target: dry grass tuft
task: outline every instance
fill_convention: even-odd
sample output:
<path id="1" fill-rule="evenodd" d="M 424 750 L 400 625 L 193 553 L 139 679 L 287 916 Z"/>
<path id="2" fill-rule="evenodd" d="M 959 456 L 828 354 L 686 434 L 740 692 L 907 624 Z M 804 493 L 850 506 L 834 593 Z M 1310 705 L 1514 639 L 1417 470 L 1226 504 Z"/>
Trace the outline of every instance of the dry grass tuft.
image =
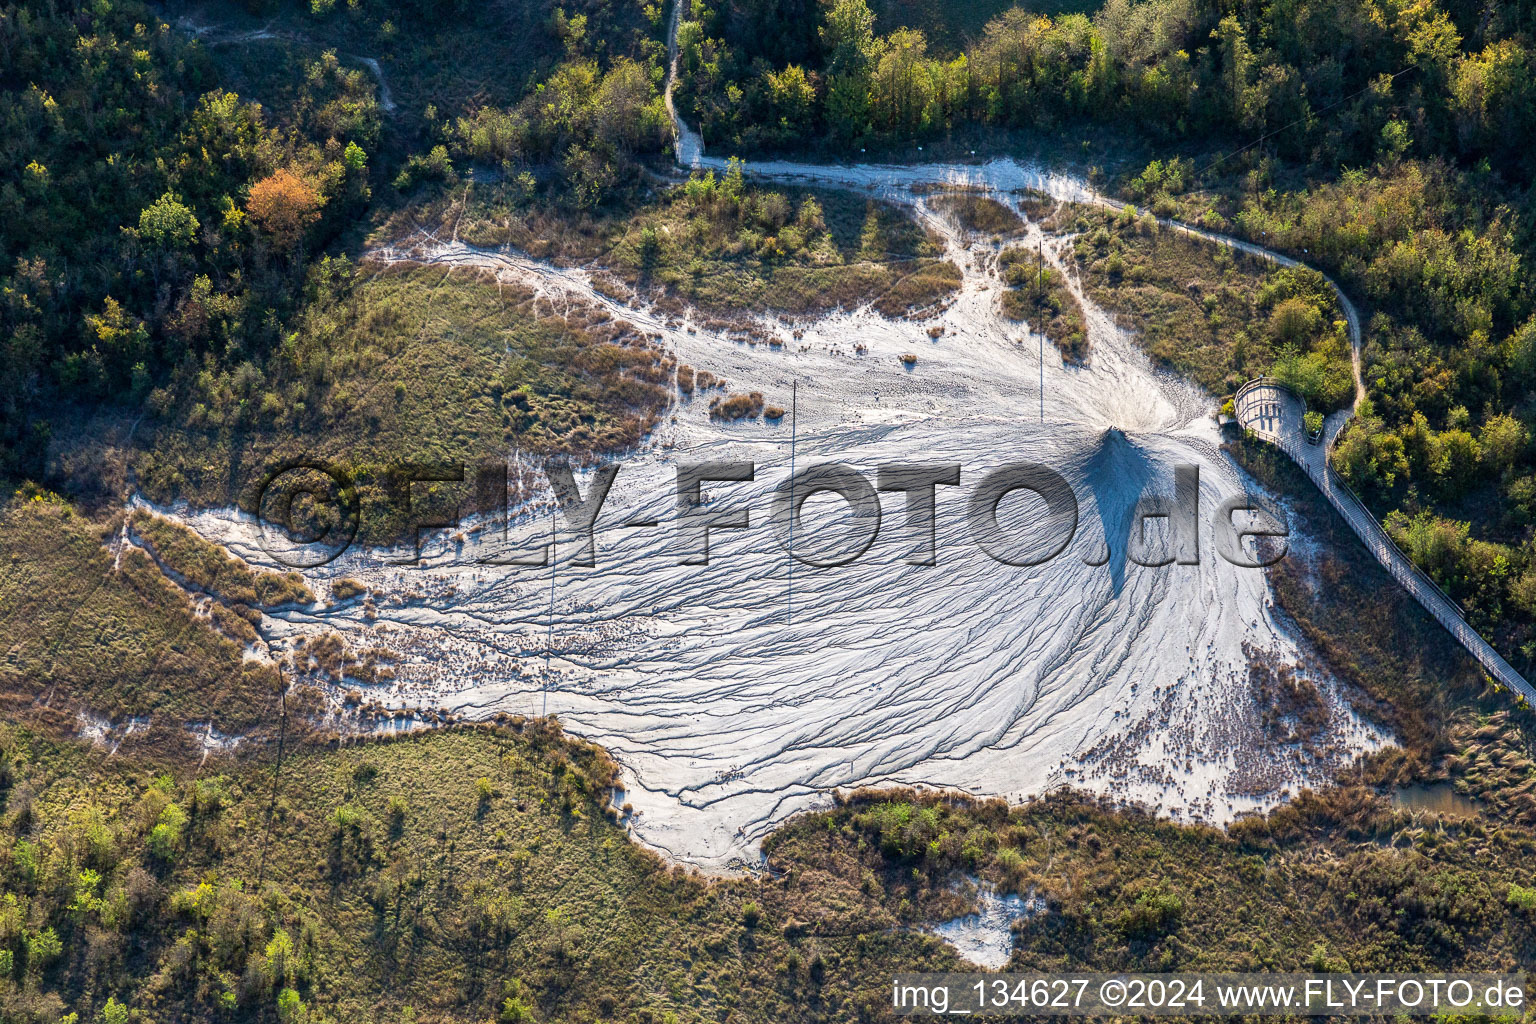
<path id="1" fill-rule="evenodd" d="M 761 392 L 754 391 L 746 394 L 734 393 L 723 399 L 717 398 L 711 401 L 709 409 L 712 417 L 725 420 L 736 420 L 756 417 L 764 411 L 764 399 Z"/>

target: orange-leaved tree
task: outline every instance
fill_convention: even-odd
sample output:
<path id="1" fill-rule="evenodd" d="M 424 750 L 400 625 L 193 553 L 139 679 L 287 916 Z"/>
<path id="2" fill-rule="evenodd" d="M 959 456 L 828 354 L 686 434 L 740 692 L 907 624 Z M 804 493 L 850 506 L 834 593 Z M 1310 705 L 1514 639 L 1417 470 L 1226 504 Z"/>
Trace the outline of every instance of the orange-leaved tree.
<path id="1" fill-rule="evenodd" d="M 279 169 L 275 173 L 253 185 L 246 206 L 247 212 L 266 231 L 272 235 L 279 247 L 286 249 L 293 246 L 309 226 L 319 219 L 324 200 L 317 190 L 305 179 L 286 169 Z"/>

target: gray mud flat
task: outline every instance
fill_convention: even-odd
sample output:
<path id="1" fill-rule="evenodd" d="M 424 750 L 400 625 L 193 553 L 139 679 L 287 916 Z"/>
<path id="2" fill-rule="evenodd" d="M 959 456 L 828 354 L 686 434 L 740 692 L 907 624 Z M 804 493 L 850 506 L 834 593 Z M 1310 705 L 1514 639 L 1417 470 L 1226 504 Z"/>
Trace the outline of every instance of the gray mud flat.
<path id="1" fill-rule="evenodd" d="M 1045 901 L 1031 895 L 1005 894 L 983 885 L 977 888 L 977 911 L 932 926 L 927 929 L 951 945 L 965 959 L 988 970 L 1000 970 L 1007 966 L 1013 952 L 1014 942 L 1013 928 L 1016 922 L 1024 921 L 1046 911 Z"/>
<path id="2" fill-rule="evenodd" d="M 764 321 L 786 344 L 753 346 L 599 294 L 584 271 L 424 237 L 373 257 L 489 272 L 530 286 L 553 308 L 594 305 L 658 337 L 680 359 L 785 408 L 798 388 L 794 464 L 847 463 L 873 483 L 881 463 L 960 463 L 960 486 L 937 488 L 936 566 L 908 564 L 915 543 L 902 494 L 884 493 L 879 537 L 856 562 L 828 569 L 793 563 L 768 519 L 771 494 L 790 475 L 791 417 L 723 422 L 710 417 L 705 396 L 682 399 L 646 445 L 626 457 L 600 519 L 596 566 L 573 566 L 574 539 L 561 529 L 553 569 L 493 567 L 478 560 L 495 550 L 534 551 L 550 534 L 548 497 L 516 511 L 504 542 L 499 528 L 470 529 L 462 542 L 435 538 L 418 567 L 387 566 L 384 552 L 351 552 L 310 577 L 355 577 L 386 594 L 370 621 L 358 603 L 283 614 L 267 624 L 279 642 L 335 628 L 357 649 L 385 645 L 401 656 L 392 683 L 359 689 L 392 708 L 448 707 L 463 716 L 556 713 L 571 732 L 607 746 L 625 768 L 636 836 L 679 860 L 714 868 L 755 864 L 757 839 L 791 814 L 824 803 L 833 789 L 889 784 L 945 786 L 1016 800 L 1064 785 L 1144 804 L 1170 816 L 1222 823 L 1315 781 L 1387 739 L 1357 719 L 1272 606 L 1265 574 L 1218 558 L 1209 523 L 1222 499 L 1257 487 L 1221 452 L 1208 398 L 1157 370 L 1103 310 L 1084 302 L 1093 354 L 1085 367 L 1065 366 L 1053 346 L 999 315 L 995 259 L 926 206 L 924 184 L 952 172 L 1018 209 L 1014 187 L 1039 187 L 1076 199 L 1082 184 L 1003 164 L 960 168 L 766 168 L 776 176 L 871 189 L 910 208 L 942 234 L 965 279 L 956 298 L 935 321 L 892 321 L 866 310 L 846 310 L 797 327 Z M 1037 566 L 1004 565 L 979 549 L 966 522 L 969 493 L 992 468 L 1019 461 L 1043 463 L 1067 479 L 1079 504 L 1076 531 L 1058 557 Z M 705 485 L 708 507 L 747 509 L 751 527 L 712 534 L 709 565 L 680 565 L 674 479 L 681 462 L 751 461 L 754 481 Z M 1250 654 L 1309 674 L 1329 706 L 1330 725 L 1306 748 L 1278 745 L 1264 727 L 1249 676 Z M 1136 518 L 1140 498 L 1173 495 L 1175 466 L 1199 467 L 1200 564 L 1138 565 L 1168 540 L 1165 520 Z M 998 505 L 1002 535 L 1015 555 L 1038 554 L 1067 529 L 1029 491 L 1015 491 Z M 841 498 L 824 493 L 808 500 L 796 550 L 838 545 L 853 524 Z M 186 516 L 192 526 L 256 562 L 269 562 L 252 523 L 224 511 Z M 541 468 L 509 451 L 510 470 L 543 487 Z M 1064 240 L 1040 236 L 1049 260 Z"/>

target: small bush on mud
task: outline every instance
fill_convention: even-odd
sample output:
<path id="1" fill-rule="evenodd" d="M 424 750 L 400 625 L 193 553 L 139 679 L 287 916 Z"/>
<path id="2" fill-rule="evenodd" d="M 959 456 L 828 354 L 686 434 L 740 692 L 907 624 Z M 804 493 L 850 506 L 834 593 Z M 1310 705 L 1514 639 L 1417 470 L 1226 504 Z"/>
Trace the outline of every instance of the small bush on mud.
<path id="1" fill-rule="evenodd" d="M 762 393 L 754 391 L 747 394 L 735 393 L 723 399 L 713 399 L 710 404 L 710 413 L 713 418 L 735 420 L 756 417 L 764 411 L 764 402 Z"/>

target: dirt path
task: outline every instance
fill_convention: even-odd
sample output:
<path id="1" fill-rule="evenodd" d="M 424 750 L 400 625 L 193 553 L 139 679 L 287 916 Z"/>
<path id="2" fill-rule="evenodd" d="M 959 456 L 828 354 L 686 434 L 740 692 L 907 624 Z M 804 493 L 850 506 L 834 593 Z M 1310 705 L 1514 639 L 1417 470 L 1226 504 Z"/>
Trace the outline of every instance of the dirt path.
<path id="1" fill-rule="evenodd" d="M 209 46 L 240 46 L 283 38 L 306 39 L 298 32 L 280 32 L 273 29 L 270 23 L 258 29 L 238 30 L 223 28 L 217 25 L 199 23 L 190 17 L 181 17 L 176 20 L 176 26 Z M 349 58 L 366 67 L 376 80 L 379 90 L 378 102 L 381 110 L 392 115 L 397 109 L 382 67 L 376 58 L 354 55 Z"/>

